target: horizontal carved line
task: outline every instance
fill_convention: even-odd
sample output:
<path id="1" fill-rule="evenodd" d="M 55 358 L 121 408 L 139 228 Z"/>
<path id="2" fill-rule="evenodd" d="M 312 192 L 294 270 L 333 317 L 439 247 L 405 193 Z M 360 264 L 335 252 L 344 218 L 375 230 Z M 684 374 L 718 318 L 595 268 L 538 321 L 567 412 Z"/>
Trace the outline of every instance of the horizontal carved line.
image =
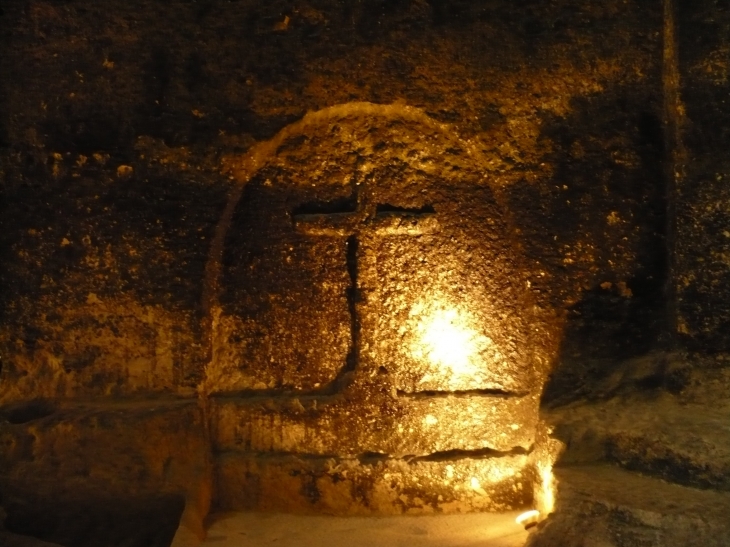
<path id="1" fill-rule="evenodd" d="M 459 390 L 451 391 L 429 390 L 410 392 L 402 390 L 398 390 L 397 394 L 399 397 L 412 398 L 434 398 L 457 397 L 483 397 L 520 398 L 530 395 L 528 391 L 517 392 L 497 389 L 476 389 L 472 390 Z"/>
<path id="2" fill-rule="evenodd" d="M 330 390 L 332 389 L 325 388 L 324 389 L 301 391 L 283 391 L 274 389 L 254 390 L 242 390 L 233 392 L 217 393 L 210 394 L 210 398 L 214 399 L 229 400 L 233 399 L 254 400 L 260 399 L 288 401 L 297 399 L 302 400 L 309 400 L 313 399 L 322 400 L 335 399 L 343 396 Z"/>
<path id="3" fill-rule="evenodd" d="M 273 389 L 253 390 L 243 390 L 232 392 L 214 393 L 209 396 L 213 399 L 228 400 L 236 399 L 249 400 L 267 400 L 271 399 L 285 401 L 298 399 L 303 400 L 331 400 L 343 397 L 341 393 L 334 392 L 330 387 L 320 389 L 303 391 L 285 391 Z M 461 390 L 449 391 L 429 390 L 413 392 L 398 390 L 396 396 L 410 399 L 418 399 L 460 397 L 521 398 L 530 395 L 530 391 L 510 391 L 495 389 L 476 389 L 474 390 Z"/>
<path id="4" fill-rule="evenodd" d="M 266 452 L 242 452 L 229 450 L 217 453 L 221 456 L 241 456 L 252 459 L 276 460 L 292 458 L 315 462 L 323 462 L 328 460 L 345 461 L 357 461 L 363 465 L 374 465 L 381 462 L 397 461 L 412 464 L 423 462 L 456 462 L 464 460 L 486 460 L 514 456 L 529 456 L 532 452 L 534 447 L 530 446 L 529 448 L 515 447 L 507 451 L 500 451 L 489 448 L 485 448 L 473 450 L 454 450 L 437 452 L 418 456 L 414 455 L 394 456 L 389 454 L 369 452 L 356 455 L 348 456 L 329 454 L 319 454 L 278 451 Z"/>
<path id="5" fill-rule="evenodd" d="M 424 461 L 433 462 L 456 461 L 466 459 L 488 459 L 513 456 L 528 455 L 532 452 L 533 448 L 532 446 L 527 449 L 519 446 L 507 451 L 500 451 L 488 448 L 484 448 L 475 450 L 453 450 L 437 452 L 423 456 L 415 457 L 409 461 L 413 462 Z"/>

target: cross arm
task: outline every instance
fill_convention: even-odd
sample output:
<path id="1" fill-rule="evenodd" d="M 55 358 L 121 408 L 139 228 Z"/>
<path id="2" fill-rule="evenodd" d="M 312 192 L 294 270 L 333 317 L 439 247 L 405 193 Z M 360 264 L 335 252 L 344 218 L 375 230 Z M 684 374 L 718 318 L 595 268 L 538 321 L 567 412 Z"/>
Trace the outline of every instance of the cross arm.
<path id="1" fill-rule="evenodd" d="M 375 217 L 372 223 L 372 228 L 377 235 L 389 235 L 393 236 L 404 235 L 412 236 L 430 234 L 440 231 L 440 225 L 437 217 L 435 213 L 410 213 L 396 212 L 380 212 Z"/>
<path id="2" fill-rule="evenodd" d="M 337 236 L 346 237 L 354 233 L 362 220 L 359 215 L 353 212 L 345 212 L 341 213 L 311 214 L 296 214 L 292 215 L 294 226 L 296 231 L 303 234 L 319 236 Z"/>

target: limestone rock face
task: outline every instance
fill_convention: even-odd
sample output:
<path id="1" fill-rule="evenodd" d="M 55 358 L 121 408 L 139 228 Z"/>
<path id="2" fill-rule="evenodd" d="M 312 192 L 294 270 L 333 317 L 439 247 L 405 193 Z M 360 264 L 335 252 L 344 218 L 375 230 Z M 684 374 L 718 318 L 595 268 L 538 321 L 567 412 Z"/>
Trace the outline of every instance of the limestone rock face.
<path id="1" fill-rule="evenodd" d="M 553 495 L 555 502 L 552 514 L 534 530 L 528 543 L 530 547 L 605 545 L 626 547 L 651 546 L 725 546 L 730 533 L 727 516 L 730 505 L 730 433 L 725 425 L 730 419 L 730 402 L 727 397 L 730 373 L 727 369 L 704 369 L 706 363 L 688 370 L 684 386 L 678 390 L 673 381 L 667 384 L 668 389 L 637 387 L 636 378 L 629 380 L 610 396 L 588 404 L 571 404 L 542 414 L 553 426 L 553 434 L 567 447 L 554 467 Z"/>
<path id="2" fill-rule="evenodd" d="M 181 522 L 201 535 L 202 519 L 209 509 L 212 492 L 212 465 L 204 432 L 204 417 L 195 401 L 177 400 L 138 400 L 108 404 L 23 404 L 4 411 L 0 418 L 0 469 L 1 503 L 7 515 L 5 523 L 9 531 L 67 545 L 110 544 L 122 538 L 129 545 L 167 547 Z"/>
<path id="3" fill-rule="evenodd" d="M 317 502 L 336 512 L 338 499 L 355 488 L 372 501 L 373 512 L 400 512 L 426 503 L 409 483 L 409 470 L 424 484 L 442 481 L 446 467 L 460 468 L 462 486 L 427 503 L 433 510 L 455 504 L 463 508 L 523 506 L 529 495 L 529 454 L 535 441 L 539 394 L 557 343 L 556 331 L 530 296 L 527 263 L 521 258 L 515 230 L 478 146 L 411 106 L 350 103 L 312 113 L 246 155 L 229 161 L 241 189 L 233 193 L 218 229 L 208 270 L 213 350 L 205 381 L 205 392 L 211 395 L 213 443 L 226 454 L 220 484 L 225 484 L 226 505 L 249 506 L 256 499 L 277 508 L 269 493 L 289 473 L 297 484 L 306 476 L 322 476 L 320 458 L 329 458 L 350 470 L 349 482 L 330 489 L 326 480 L 286 490 L 314 491 Z M 296 471 L 281 467 L 283 454 L 304 457 Z M 385 476 L 392 476 L 390 493 L 375 503 Z M 420 463 L 397 468 L 402 458 L 424 459 Z M 373 454 L 382 460 L 385 469 L 366 462 Z M 307 507 L 305 498 L 292 504 Z"/>
<path id="4" fill-rule="evenodd" d="M 397 458 L 305 458 L 292 455 L 270 458 L 241 453 L 228 453 L 221 458 L 217 469 L 220 503 L 229 509 L 302 513 L 306 514 L 369 515 L 460 513 L 479 511 L 499 511 L 527 507 L 532 501 L 532 474 L 528 471 L 531 459 L 526 455 L 511 455 L 500 458 L 466 457 L 450 460 L 405 460 Z M 289 496 L 282 496 L 281 492 L 290 492 Z"/>
<path id="5" fill-rule="evenodd" d="M 678 342 L 701 351 L 726 352 L 730 339 L 728 202 L 727 107 L 730 21 L 721 3 L 621 1 L 310 0 L 157 2 L 146 0 L 4 0 L 0 11 L 0 386 L 0 504 L 8 509 L 8 533 L 23 532 L 39 512 L 50 515 L 44 540 L 74 544 L 78 538 L 65 527 L 73 515 L 92 515 L 83 531 L 104 531 L 109 515 L 158 515 L 166 533 L 148 540 L 145 525 L 128 544 L 153 545 L 178 523 L 195 537 L 215 490 L 219 506 L 365 514 L 504 509 L 524 505 L 546 459 L 538 402 L 545 391 L 554 402 L 610 395 L 622 381 L 678 389 L 671 363 L 644 357 Z M 621 428 L 644 425 L 663 434 L 610 435 L 612 457 L 645 472 L 684 462 L 699 442 L 672 443 L 675 424 L 696 425 L 679 410 L 658 427 L 622 414 Z M 727 487 L 726 450 L 720 446 L 688 471 L 689 486 Z M 711 361 L 722 368 L 729 362 L 719 352 Z"/>
<path id="6" fill-rule="evenodd" d="M 608 466 L 595 465 L 555 471 L 561 491 L 555 514 L 542 523 L 526 543 L 527 547 L 582 547 L 588 545 L 611 547 L 639 547 L 645 545 L 660 547 L 673 547 L 679 545 L 690 547 L 724 547 L 730 532 L 726 516 L 730 503 L 730 496 L 726 493 L 696 490 L 641 476 Z"/>
<path id="7" fill-rule="evenodd" d="M 676 298 L 676 332 L 688 346 L 701 352 L 711 351 L 726 354 L 730 349 L 730 312 L 728 288 L 730 284 L 730 184 L 730 163 L 724 151 L 728 144 L 727 128 L 730 123 L 730 108 L 726 99 L 730 89 L 728 51 L 730 47 L 730 14 L 724 9 L 711 13 L 689 1 L 676 2 L 674 45 L 676 53 L 674 61 L 677 78 L 673 81 L 674 102 L 669 125 L 674 140 L 672 180 L 676 200 L 676 240 L 674 254 L 673 290 Z"/>
<path id="8" fill-rule="evenodd" d="M 207 375 L 209 393 L 251 389 L 302 391 L 332 389 L 333 383 L 345 373 L 368 376 L 379 374 L 393 389 L 404 392 L 490 390 L 514 393 L 538 390 L 554 345 L 528 296 L 526 264 L 518 257 L 516 236 L 505 207 L 498 202 L 494 181 L 486 175 L 486 161 L 474 144 L 414 108 L 354 102 L 311 114 L 253 152 L 234 168 L 243 188 L 229 203 L 230 214 L 221 222 L 220 300 L 210 306 L 218 313 L 214 333 L 214 356 Z"/>

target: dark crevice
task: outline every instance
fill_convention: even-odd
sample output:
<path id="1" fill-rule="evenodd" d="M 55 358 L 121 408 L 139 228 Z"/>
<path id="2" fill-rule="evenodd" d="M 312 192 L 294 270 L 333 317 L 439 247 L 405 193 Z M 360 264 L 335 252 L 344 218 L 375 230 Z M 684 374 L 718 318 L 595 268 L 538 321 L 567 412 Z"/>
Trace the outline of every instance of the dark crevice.
<path id="1" fill-rule="evenodd" d="M 354 371 L 357 367 L 359 358 L 360 346 L 360 336 L 361 326 L 358 313 L 358 303 L 360 299 L 360 291 L 358 287 L 358 254 L 359 242 L 356 236 L 352 235 L 347 240 L 347 257 L 346 261 L 348 274 L 350 278 L 351 284 L 347 291 L 348 308 L 350 313 L 351 325 L 351 347 L 346 359 L 346 363 L 345 372 Z"/>
<path id="2" fill-rule="evenodd" d="M 396 206 L 388 204 L 378 204 L 376 207 L 376 214 L 398 213 L 407 214 L 434 214 L 435 210 L 433 206 L 428 204 L 418 208 L 409 208 Z"/>
<path id="3" fill-rule="evenodd" d="M 313 215 L 350 213 L 355 212 L 357 207 L 357 196 L 353 195 L 343 198 L 325 202 L 308 202 L 300 205 L 293 210 L 292 214 L 293 218 L 302 215 Z"/>
<path id="4" fill-rule="evenodd" d="M 378 452 L 367 452 L 356 457 L 362 465 L 371 465 L 376 464 L 379 462 L 384 462 L 392 458 L 387 454 Z"/>
<path id="5" fill-rule="evenodd" d="M 29 494 L 25 496 L 14 495 L 5 501 L 4 508 L 7 514 L 4 527 L 11 533 L 32 537 L 55 544 L 78 547 L 95 547 L 103 545 L 133 547 L 166 547 L 170 545 L 176 532 L 185 503 L 184 497 L 173 494 L 162 494 L 148 497 L 116 498 L 110 497 L 101 500 L 96 496 L 89 496 L 87 500 L 79 496 L 72 499 L 60 499 Z"/>
<path id="6" fill-rule="evenodd" d="M 323 454 L 301 453 L 286 451 L 258 452 L 242 452 L 230 450 L 223 450 L 214 454 L 221 457 L 243 456 L 250 458 L 270 461 L 285 460 L 294 458 L 295 459 L 311 461 L 320 461 L 324 462 L 330 460 L 344 461 L 357 459 L 357 456 L 347 457 L 340 455 L 327 453 Z"/>
<path id="7" fill-rule="evenodd" d="M 428 455 L 410 458 L 408 462 L 415 462 L 426 461 L 433 462 L 456 461 L 464 459 L 486 459 L 513 456 L 522 455 L 529 455 L 532 451 L 532 446 L 528 449 L 521 447 L 515 447 L 507 451 L 500 451 L 489 448 L 485 448 L 473 450 L 453 450 L 436 452 Z"/>
<path id="8" fill-rule="evenodd" d="M 350 281 L 350 285 L 346 291 L 350 321 L 351 343 L 344 365 L 335 379 L 323 387 L 319 392 L 324 395 L 333 395 L 344 390 L 348 382 L 352 380 L 354 371 L 358 368 L 359 362 L 361 339 L 361 324 L 359 310 L 359 304 L 362 298 L 362 293 L 359 287 L 359 274 L 358 259 L 359 241 L 357 235 L 350 235 L 346 241 L 346 267 Z"/>
<path id="9" fill-rule="evenodd" d="M 293 458 L 312 461 L 325 461 L 329 460 L 342 461 L 351 461 L 356 460 L 363 465 L 374 465 L 378 463 L 390 461 L 399 461 L 411 464 L 421 462 L 454 462 L 467 459 L 489 459 L 516 456 L 526 456 L 532 453 L 533 447 L 526 448 L 518 446 L 506 451 L 501 451 L 490 448 L 484 448 L 472 450 L 456 450 L 442 451 L 421 455 L 410 454 L 399 456 L 378 452 L 367 452 L 357 455 L 347 456 L 331 454 L 315 454 L 278 451 L 274 452 L 245 452 L 225 451 L 221 454 L 236 455 L 244 455 L 251 458 L 271 460 Z"/>
<path id="10" fill-rule="evenodd" d="M 43 399 L 36 399 L 30 401 L 8 405 L 0 410 L 0 419 L 3 418 L 12 424 L 23 424 L 46 417 L 52 414 L 56 411 L 55 405 L 50 401 Z"/>
<path id="11" fill-rule="evenodd" d="M 495 389 L 475 389 L 473 390 L 441 391 L 432 390 L 428 391 L 408 392 L 400 390 L 397 393 L 399 397 L 418 399 L 433 398 L 458 397 L 490 397 L 513 398 L 520 398 L 529 395 L 529 392 L 513 392 L 505 390 Z"/>

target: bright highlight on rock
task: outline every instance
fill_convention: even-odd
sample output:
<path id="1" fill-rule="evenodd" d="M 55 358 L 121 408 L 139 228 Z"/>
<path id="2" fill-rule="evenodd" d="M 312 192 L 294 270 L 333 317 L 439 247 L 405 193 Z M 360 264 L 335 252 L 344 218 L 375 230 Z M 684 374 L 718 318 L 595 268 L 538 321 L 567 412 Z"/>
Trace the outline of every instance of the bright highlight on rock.
<path id="1" fill-rule="evenodd" d="M 491 339 L 480 333 L 472 326 L 473 320 L 470 314 L 465 310 L 437 303 L 430 306 L 415 305 L 411 313 L 421 317 L 416 327 L 416 334 L 411 349 L 411 354 L 414 359 L 424 361 L 437 368 L 446 376 L 455 381 L 462 381 L 481 371 L 480 354 L 492 345 Z"/>
<path id="2" fill-rule="evenodd" d="M 519 515 L 515 520 L 516 523 L 520 525 L 527 526 L 536 522 L 539 517 L 540 513 L 538 510 L 530 510 Z"/>

